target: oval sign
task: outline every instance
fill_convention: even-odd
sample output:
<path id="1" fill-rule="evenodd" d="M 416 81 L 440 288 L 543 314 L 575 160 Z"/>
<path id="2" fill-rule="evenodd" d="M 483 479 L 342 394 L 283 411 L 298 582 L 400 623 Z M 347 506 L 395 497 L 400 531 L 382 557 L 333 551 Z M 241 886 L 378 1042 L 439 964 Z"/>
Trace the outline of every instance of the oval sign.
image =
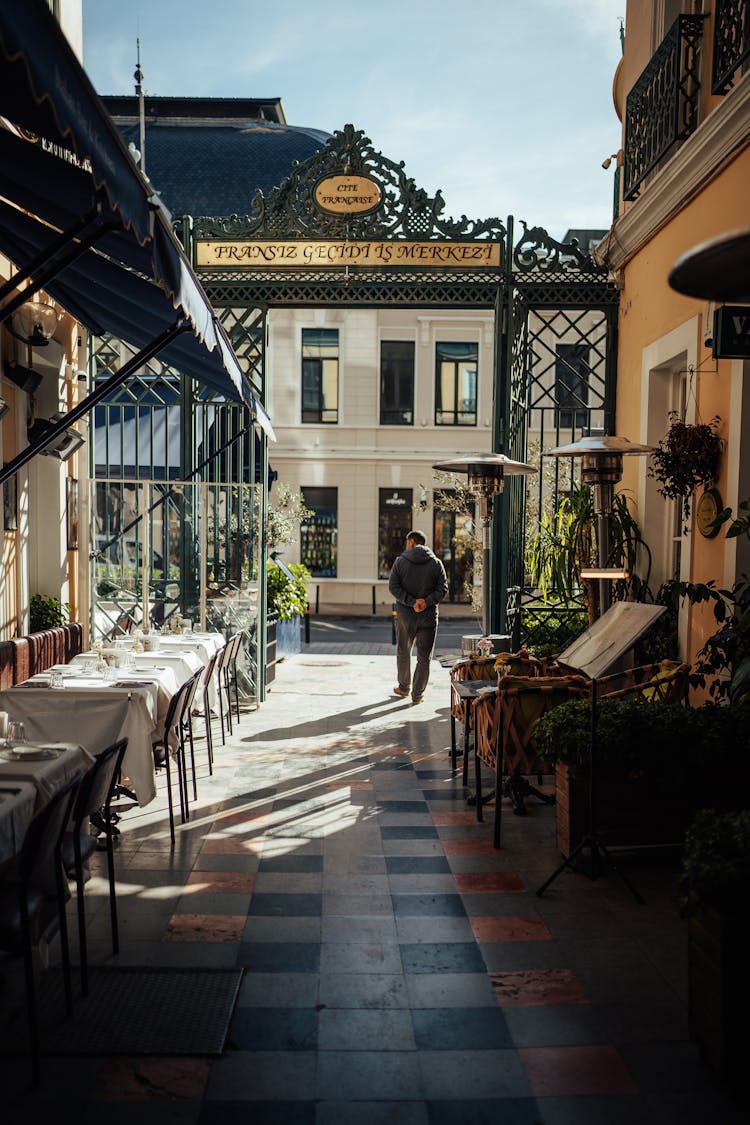
<path id="1" fill-rule="evenodd" d="M 381 202 L 381 190 L 377 183 L 365 176 L 340 174 L 323 178 L 316 185 L 314 191 L 315 202 L 323 211 L 336 214 L 361 214 L 374 210 Z"/>

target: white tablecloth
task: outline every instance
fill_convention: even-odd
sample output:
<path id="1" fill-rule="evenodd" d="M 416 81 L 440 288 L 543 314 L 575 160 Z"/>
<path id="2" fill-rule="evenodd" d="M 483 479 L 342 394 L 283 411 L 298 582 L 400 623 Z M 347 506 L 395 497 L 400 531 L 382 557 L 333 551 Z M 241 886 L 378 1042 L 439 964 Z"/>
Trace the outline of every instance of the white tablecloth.
<path id="1" fill-rule="evenodd" d="M 67 680 L 65 688 L 60 690 L 35 685 L 33 680 L 0 692 L 0 709 L 8 712 L 10 718 L 22 720 L 29 740 L 48 743 L 54 739 L 81 744 L 93 755 L 122 738 L 128 737 L 128 746 L 123 763 L 123 774 L 128 778 L 140 806 L 148 805 L 156 795 L 152 740 L 159 732 L 159 718 L 163 724 L 170 693 L 165 687 L 162 695 L 159 684 L 126 683 L 126 677 L 117 677 L 124 685 L 92 679 Z"/>
<path id="2" fill-rule="evenodd" d="M 29 823 L 34 813 L 37 799 L 37 790 L 33 784 L 27 781 L 17 780 L 11 777 L 5 778 L 0 777 L 0 863 L 5 863 L 18 851 Z"/>

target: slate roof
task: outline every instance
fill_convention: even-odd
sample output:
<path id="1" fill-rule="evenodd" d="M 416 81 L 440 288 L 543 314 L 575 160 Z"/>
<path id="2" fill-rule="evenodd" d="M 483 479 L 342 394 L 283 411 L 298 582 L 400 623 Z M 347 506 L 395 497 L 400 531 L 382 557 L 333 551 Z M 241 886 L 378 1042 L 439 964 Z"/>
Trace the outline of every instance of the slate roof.
<path id="1" fill-rule="evenodd" d="M 250 212 L 252 199 L 258 188 L 266 195 L 292 172 L 295 161 L 304 162 L 324 146 L 330 135 L 324 131 L 261 118 L 238 120 L 237 103 L 226 99 L 224 120 L 217 120 L 218 114 L 204 116 L 199 105 L 191 106 L 195 115 L 175 117 L 173 113 L 160 117 L 147 114 L 145 170 L 152 185 L 174 218 L 189 214 L 193 217 L 243 215 Z M 139 146 L 138 120 L 130 114 L 119 116 L 116 103 L 127 99 L 104 98 L 126 143 Z M 126 100 L 131 106 L 135 99 Z"/>

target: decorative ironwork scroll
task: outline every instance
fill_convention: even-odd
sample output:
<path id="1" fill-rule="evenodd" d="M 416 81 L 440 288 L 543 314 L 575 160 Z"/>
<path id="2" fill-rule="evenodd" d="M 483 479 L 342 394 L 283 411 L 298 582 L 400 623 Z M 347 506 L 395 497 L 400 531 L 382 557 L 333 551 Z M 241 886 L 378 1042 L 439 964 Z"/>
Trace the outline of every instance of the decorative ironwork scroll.
<path id="1" fill-rule="evenodd" d="M 444 216 L 445 203 L 439 190 L 432 198 L 405 173 L 403 161 L 397 163 L 377 152 L 364 132 L 349 124 L 335 133 L 323 149 L 307 161 L 296 166 L 292 174 L 265 197 L 258 191 L 254 197 L 251 215 L 196 219 L 194 227 L 195 238 L 239 238 L 291 239 L 308 238 L 338 240 L 427 239 L 448 239 L 456 241 L 504 238 L 505 226 L 498 218 L 472 222 L 463 215 L 458 221 Z M 380 188 L 380 199 L 374 208 L 364 213 L 340 213 L 323 210 L 315 191 L 321 182 L 338 174 L 344 177 L 361 177 L 373 181 Z"/>

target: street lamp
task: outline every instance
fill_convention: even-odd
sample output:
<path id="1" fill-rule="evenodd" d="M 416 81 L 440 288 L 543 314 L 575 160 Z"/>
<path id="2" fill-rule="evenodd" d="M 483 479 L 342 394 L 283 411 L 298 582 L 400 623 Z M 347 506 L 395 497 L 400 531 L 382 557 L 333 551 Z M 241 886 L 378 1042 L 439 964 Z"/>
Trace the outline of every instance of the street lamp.
<path id="1" fill-rule="evenodd" d="M 512 460 L 500 453 L 482 453 L 458 458 L 433 465 L 433 469 L 445 472 L 467 475 L 467 487 L 478 499 L 482 538 L 483 579 L 482 586 L 482 622 L 483 634 L 486 638 L 490 632 L 489 609 L 490 567 L 490 532 L 494 496 L 502 492 L 506 475 L 529 475 L 537 471 L 533 466 Z"/>
<path id="2" fill-rule="evenodd" d="M 598 578 L 600 585 L 600 616 L 610 605 L 610 581 L 627 576 L 624 570 L 609 567 L 609 516 L 612 508 L 614 485 L 622 479 L 623 455 L 643 455 L 653 452 L 654 447 L 632 443 L 626 438 L 594 433 L 589 433 L 573 443 L 550 450 L 548 455 L 559 457 L 582 457 L 581 479 L 583 483 L 592 485 L 594 509 L 597 519 L 598 567 L 580 573 L 585 577 Z"/>

